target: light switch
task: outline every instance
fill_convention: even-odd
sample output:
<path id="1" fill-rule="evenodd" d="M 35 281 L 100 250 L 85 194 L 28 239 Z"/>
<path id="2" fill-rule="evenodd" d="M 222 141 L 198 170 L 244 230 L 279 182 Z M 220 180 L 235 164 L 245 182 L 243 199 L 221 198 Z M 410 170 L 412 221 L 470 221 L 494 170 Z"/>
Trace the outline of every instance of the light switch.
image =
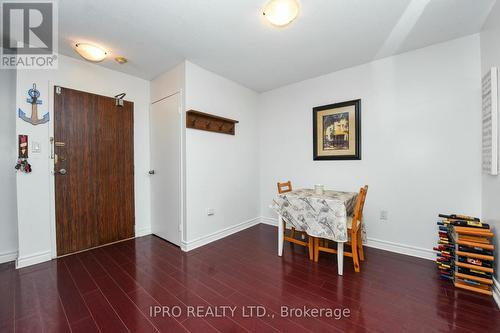
<path id="1" fill-rule="evenodd" d="M 31 148 L 31 152 L 34 153 L 41 153 L 41 146 L 40 142 L 32 141 Z"/>
<path id="2" fill-rule="evenodd" d="M 210 216 L 214 215 L 215 213 L 214 208 L 208 208 L 207 211 L 207 215 Z"/>

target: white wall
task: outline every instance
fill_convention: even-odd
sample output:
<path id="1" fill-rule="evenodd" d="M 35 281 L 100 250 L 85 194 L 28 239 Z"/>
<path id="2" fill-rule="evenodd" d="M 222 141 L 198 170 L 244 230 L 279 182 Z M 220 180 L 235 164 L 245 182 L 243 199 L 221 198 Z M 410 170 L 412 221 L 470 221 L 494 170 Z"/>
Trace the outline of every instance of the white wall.
<path id="1" fill-rule="evenodd" d="M 170 70 L 160 75 L 151 81 L 150 91 L 151 95 L 150 101 L 154 102 L 171 95 L 184 90 L 185 82 L 185 63 L 183 62 Z"/>
<path id="2" fill-rule="evenodd" d="M 482 75 L 486 74 L 491 67 L 495 67 L 500 68 L 500 2 L 497 2 L 493 8 L 486 22 L 480 35 L 481 53 L 481 71 Z M 500 176 L 492 176 L 487 174 L 483 174 L 482 179 L 482 216 L 484 221 L 490 224 L 497 237 L 494 239 L 495 243 L 495 257 L 499 258 L 499 246 L 498 237 L 500 237 Z M 497 259 L 496 276 L 496 280 L 500 282 L 500 275 L 498 267 L 498 261 Z"/>
<path id="3" fill-rule="evenodd" d="M 325 184 L 326 188 L 358 192 L 360 185 L 369 184 L 369 189 L 365 209 L 367 232 L 371 245 L 431 258 L 431 249 L 436 243 L 436 218 L 438 213 L 460 213 L 478 216 L 481 208 L 480 131 L 481 121 L 479 35 L 459 39 L 376 61 L 291 85 L 262 94 L 260 108 L 261 209 L 264 217 L 276 217 L 269 207 L 276 192 L 276 181 L 291 180 L 295 187 L 311 187 L 317 183 Z M 362 161 L 313 161 L 312 142 L 312 107 L 362 98 Z M 389 221 L 379 221 L 380 210 L 388 210 Z"/>
<path id="4" fill-rule="evenodd" d="M 50 100 L 52 85 L 56 85 L 108 96 L 113 96 L 122 92 L 127 93 L 126 99 L 134 102 L 135 197 L 135 211 L 136 235 L 146 234 L 150 232 L 150 217 L 149 200 L 150 196 L 148 171 L 149 167 L 149 113 L 150 85 L 148 81 L 137 78 L 82 61 L 59 55 L 59 68 L 55 70 L 33 70 L 29 71 L 19 70 L 17 76 L 17 106 L 25 110 L 30 106 L 26 102 L 27 91 L 35 82 L 40 92 L 43 103 L 39 108 L 39 117 L 49 110 L 53 119 Z M 30 174 L 17 174 L 17 181 L 19 257 L 17 266 L 23 266 L 50 259 L 53 241 L 51 237 L 51 229 L 53 225 L 54 211 L 49 194 L 53 185 L 53 178 L 49 171 L 49 162 L 50 148 L 49 141 L 51 124 L 33 126 L 17 118 L 16 125 L 16 133 L 30 135 L 30 142 L 37 141 L 41 143 L 42 150 L 40 154 L 30 154 L 30 161 L 34 171 Z"/>
<path id="5" fill-rule="evenodd" d="M 0 158 L 0 196 L 0 211 L 2 215 L 0 222 L 0 263 L 8 261 L 15 260 L 17 256 L 17 222 L 16 193 L 15 172 L 14 168 L 17 158 L 17 139 L 15 133 L 16 102 L 15 98 L 16 82 L 16 71 L 12 70 L 0 69 L 0 150 L 2 154 Z"/>
<path id="6" fill-rule="evenodd" d="M 257 108 L 258 94 L 240 85 L 186 61 L 185 67 L 186 75 L 185 110 L 192 109 L 237 120 L 236 135 L 234 136 L 191 129 L 186 129 L 186 222 L 187 230 L 183 247 L 188 249 L 202 244 L 208 240 L 259 222 L 259 178 L 257 122 Z M 215 208 L 215 215 L 207 216 L 206 208 Z"/>

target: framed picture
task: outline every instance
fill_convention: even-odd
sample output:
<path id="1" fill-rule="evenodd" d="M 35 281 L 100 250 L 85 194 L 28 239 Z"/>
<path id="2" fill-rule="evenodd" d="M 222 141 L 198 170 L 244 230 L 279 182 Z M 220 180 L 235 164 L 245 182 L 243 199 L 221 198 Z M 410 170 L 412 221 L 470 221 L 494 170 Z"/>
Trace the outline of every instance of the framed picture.
<path id="1" fill-rule="evenodd" d="M 343 102 L 313 108 L 313 155 L 314 160 L 361 160 L 361 99 Z"/>

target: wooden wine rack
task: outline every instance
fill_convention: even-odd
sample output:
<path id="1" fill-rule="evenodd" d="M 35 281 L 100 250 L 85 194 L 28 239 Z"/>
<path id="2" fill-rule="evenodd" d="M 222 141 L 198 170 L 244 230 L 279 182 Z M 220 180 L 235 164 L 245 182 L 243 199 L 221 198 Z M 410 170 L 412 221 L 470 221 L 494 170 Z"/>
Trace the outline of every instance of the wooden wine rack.
<path id="1" fill-rule="evenodd" d="M 494 271 L 492 267 L 495 259 L 493 255 L 494 245 L 492 245 L 493 232 L 488 228 L 482 228 L 471 226 L 461 226 L 453 225 L 458 221 L 464 221 L 461 219 L 446 218 L 439 222 L 440 228 L 440 245 L 435 250 L 439 251 L 437 261 L 442 277 L 453 281 L 455 287 L 491 296 L 493 283 L 492 276 Z M 446 250 L 443 255 L 443 243 Z M 443 261 L 443 256 L 448 261 Z M 475 253 L 482 251 L 486 253 Z"/>

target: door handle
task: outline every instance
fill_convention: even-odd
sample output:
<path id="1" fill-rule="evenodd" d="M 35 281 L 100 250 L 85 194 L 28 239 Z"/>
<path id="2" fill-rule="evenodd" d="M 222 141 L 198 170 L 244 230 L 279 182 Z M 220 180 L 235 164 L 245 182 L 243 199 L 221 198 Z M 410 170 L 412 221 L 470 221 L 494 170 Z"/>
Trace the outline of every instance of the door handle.
<path id="1" fill-rule="evenodd" d="M 66 175 L 67 174 L 67 170 L 63 168 L 61 169 L 57 172 L 57 173 L 61 175 Z"/>
<path id="2" fill-rule="evenodd" d="M 155 170 L 149 170 L 149 172 L 147 172 L 151 175 L 154 175 L 155 174 Z"/>

